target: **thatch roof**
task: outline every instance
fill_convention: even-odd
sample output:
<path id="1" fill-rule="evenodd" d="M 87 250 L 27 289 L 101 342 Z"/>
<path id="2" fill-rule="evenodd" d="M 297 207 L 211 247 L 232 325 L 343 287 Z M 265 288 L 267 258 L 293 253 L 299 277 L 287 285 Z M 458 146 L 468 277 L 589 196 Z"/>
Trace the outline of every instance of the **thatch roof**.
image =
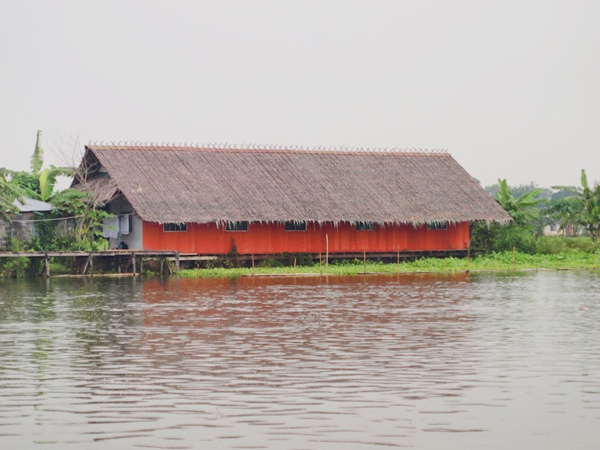
<path id="1" fill-rule="evenodd" d="M 93 175 L 86 179 L 75 179 L 73 182 L 73 187 L 79 190 L 89 192 L 93 203 L 95 207 L 100 204 L 106 204 L 118 196 L 119 196 L 119 189 L 114 179 L 104 176 L 99 176 L 96 172 Z"/>
<path id="2" fill-rule="evenodd" d="M 512 220 L 505 212 L 465 170 L 446 152 L 283 150 L 200 147 L 90 145 L 86 149 L 84 164 L 104 167 L 111 179 L 143 220 L 161 223 L 183 222 L 200 223 L 241 221 L 262 222 L 302 221 L 329 222 L 375 222 L 381 224 L 481 221 L 506 222 Z"/>

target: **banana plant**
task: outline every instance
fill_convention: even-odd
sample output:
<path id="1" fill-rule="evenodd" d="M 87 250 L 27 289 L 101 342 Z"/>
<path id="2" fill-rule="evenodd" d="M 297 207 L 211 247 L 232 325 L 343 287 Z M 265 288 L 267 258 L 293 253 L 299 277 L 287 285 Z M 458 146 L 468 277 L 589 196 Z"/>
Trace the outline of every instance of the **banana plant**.
<path id="1" fill-rule="evenodd" d="M 73 176 L 74 172 L 71 168 L 65 167 L 56 167 L 53 165 L 43 169 L 44 161 L 44 152 L 41 143 L 42 131 L 38 129 L 35 148 L 30 161 L 31 172 L 11 172 L 11 177 L 13 182 L 20 185 L 25 191 L 27 196 L 46 202 L 52 197 L 53 192 L 58 176 Z"/>
<path id="2" fill-rule="evenodd" d="M 583 168 L 581 171 L 581 187 L 565 186 L 552 186 L 553 189 L 563 190 L 571 194 L 570 198 L 574 198 L 578 200 L 579 210 L 579 216 L 583 225 L 587 227 L 589 233 L 592 240 L 597 240 L 599 236 L 600 224 L 600 186 L 596 181 L 592 189 L 588 182 L 587 176 Z"/>
<path id="3" fill-rule="evenodd" d="M 23 198 L 24 192 L 19 186 L 7 180 L 7 176 L 11 172 L 4 168 L 0 168 L 0 218 L 9 223 L 11 222 L 10 213 L 19 213 L 19 208 L 14 204 L 14 200 L 18 200 L 22 203 L 24 202 Z"/>
<path id="4" fill-rule="evenodd" d="M 540 188 L 534 190 L 517 198 L 511 192 L 506 180 L 498 179 L 499 190 L 495 198 L 505 210 L 513 219 L 518 224 L 523 225 L 536 219 L 539 215 L 539 210 L 535 207 L 545 200 L 536 198 L 541 191 Z"/>

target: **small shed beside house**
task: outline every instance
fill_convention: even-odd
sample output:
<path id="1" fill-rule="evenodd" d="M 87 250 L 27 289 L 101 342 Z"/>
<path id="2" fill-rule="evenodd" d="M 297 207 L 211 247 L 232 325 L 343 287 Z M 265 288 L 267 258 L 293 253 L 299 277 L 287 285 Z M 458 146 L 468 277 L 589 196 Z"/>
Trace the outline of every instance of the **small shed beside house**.
<path id="1" fill-rule="evenodd" d="M 353 254 L 409 251 L 466 250 L 470 244 L 470 223 L 475 222 L 508 222 L 512 219 L 447 152 L 277 149 L 198 146 L 91 145 L 86 147 L 82 165 L 86 170 L 86 179 L 81 182 L 75 181 L 73 187 L 89 190 L 107 202 L 108 211 L 116 216 L 106 230 L 113 248 L 122 243 L 131 249 L 168 250 L 207 255 L 224 255 L 235 249 L 239 254 L 316 253 L 323 252 Z"/>
<path id="2" fill-rule="evenodd" d="M 35 220 L 42 218 L 44 214 L 50 212 L 53 208 L 51 204 L 41 201 L 29 198 L 23 198 L 23 204 L 17 199 L 12 203 L 19 209 L 19 213 L 10 215 L 12 222 L 10 223 L 4 221 L 0 221 L 0 248 L 7 249 L 8 238 L 18 239 L 24 241 L 28 241 L 36 236 Z"/>

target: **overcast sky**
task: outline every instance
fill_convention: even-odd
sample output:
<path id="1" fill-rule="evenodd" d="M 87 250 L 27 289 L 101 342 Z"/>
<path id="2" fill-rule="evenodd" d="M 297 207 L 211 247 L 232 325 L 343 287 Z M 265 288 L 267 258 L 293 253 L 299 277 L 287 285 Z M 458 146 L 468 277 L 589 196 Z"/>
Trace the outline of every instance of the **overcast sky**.
<path id="1" fill-rule="evenodd" d="M 600 180 L 600 1 L 499 1 L 403 0 L 389 1 L 260 1 L 0 0 L 0 167 L 27 169 L 38 129 L 43 130 L 47 162 L 61 164 L 57 150 L 72 152 L 72 142 L 119 142 L 217 143 L 446 149 L 485 186 L 502 177 L 512 184 L 535 182 L 540 185 L 579 184 L 580 169 L 585 168 L 591 180 Z"/>

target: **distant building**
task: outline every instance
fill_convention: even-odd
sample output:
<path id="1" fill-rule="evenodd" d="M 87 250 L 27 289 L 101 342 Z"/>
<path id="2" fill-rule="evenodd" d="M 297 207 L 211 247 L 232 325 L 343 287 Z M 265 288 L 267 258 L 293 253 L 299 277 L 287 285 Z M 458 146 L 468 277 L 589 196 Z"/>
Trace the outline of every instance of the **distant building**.
<path id="1" fill-rule="evenodd" d="M 75 181 L 73 187 L 92 192 L 96 198 L 107 202 L 108 211 L 116 216 L 104 229 L 112 248 L 122 244 L 131 249 L 170 250 L 196 254 L 219 255 L 230 253 L 234 247 L 239 254 L 312 253 L 323 252 L 353 254 L 410 251 L 465 250 L 470 244 L 470 222 L 508 222 L 512 219 L 449 154 L 432 152 L 253 149 L 203 147 L 87 145 L 82 162 L 87 177 L 81 182 Z"/>
<path id="2" fill-rule="evenodd" d="M 582 235 L 582 230 L 577 233 L 573 224 L 568 224 L 563 228 L 561 230 L 561 224 L 558 222 L 554 222 L 549 224 L 544 227 L 543 232 L 544 236 L 563 236 L 572 237 L 578 235 Z"/>

